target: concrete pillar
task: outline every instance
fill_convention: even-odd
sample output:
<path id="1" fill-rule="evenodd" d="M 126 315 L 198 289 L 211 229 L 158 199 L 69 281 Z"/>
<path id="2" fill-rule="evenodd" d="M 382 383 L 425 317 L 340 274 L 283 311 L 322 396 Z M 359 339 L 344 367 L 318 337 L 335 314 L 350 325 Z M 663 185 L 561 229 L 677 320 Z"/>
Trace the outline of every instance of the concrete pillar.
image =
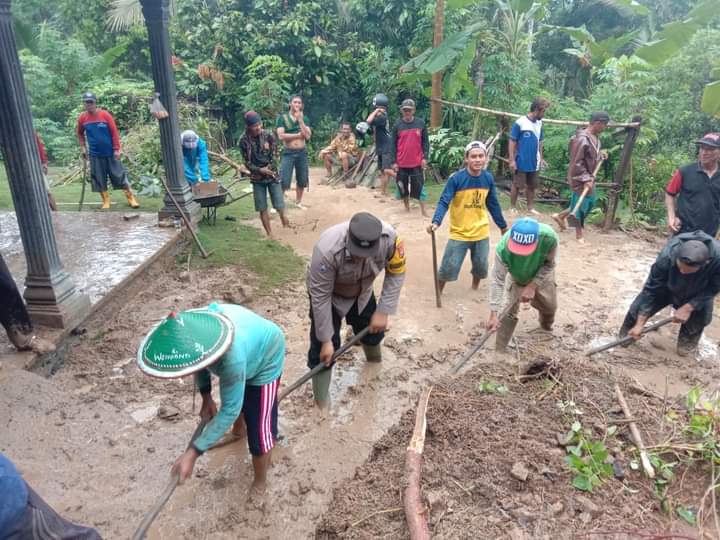
<path id="1" fill-rule="evenodd" d="M 171 60 L 171 52 L 168 29 L 169 21 L 169 0 L 140 0 L 148 34 L 154 84 L 160 100 L 169 114 L 167 118 L 159 120 L 162 153 L 168 186 L 184 213 L 195 223 L 199 221 L 201 214 L 201 207 L 194 200 L 191 189 L 184 176 L 179 124 L 177 113 L 176 88 Z M 179 214 L 169 196 L 165 194 L 165 204 L 159 213 L 159 218 L 163 219 Z"/>
<path id="2" fill-rule="evenodd" d="M 89 298 L 77 290 L 71 276 L 65 271 L 58 255 L 47 195 L 33 129 L 31 115 L 17 51 L 11 16 L 11 0 L 0 0 L 0 143 L 27 263 L 27 272 L 24 295 L 32 320 L 37 323 L 59 328 L 73 327 L 88 313 L 90 306 Z"/>

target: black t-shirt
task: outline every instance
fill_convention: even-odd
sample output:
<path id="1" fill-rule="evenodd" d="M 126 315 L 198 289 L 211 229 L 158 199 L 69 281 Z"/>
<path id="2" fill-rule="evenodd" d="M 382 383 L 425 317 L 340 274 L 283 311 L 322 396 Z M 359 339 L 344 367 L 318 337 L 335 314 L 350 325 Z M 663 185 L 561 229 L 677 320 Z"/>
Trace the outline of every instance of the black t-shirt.
<path id="1" fill-rule="evenodd" d="M 371 124 L 369 124 L 373 127 L 375 134 L 375 139 L 376 151 L 378 154 L 390 152 L 390 140 L 389 123 L 387 113 L 380 115 L 376 115 Z"/>
<path id="2" fill-rule="evenodd" d="M 676 171 L 667 187 L 667 193 L 677 197 L 677 214 L 682 223 L 680 232 L 692 232 L 696 230 L 701 230 L 713 237 L 717 234 L 720 223 L 720 169 L 711 178 L 703 171 L 698 162 L 683 166 Z"/>

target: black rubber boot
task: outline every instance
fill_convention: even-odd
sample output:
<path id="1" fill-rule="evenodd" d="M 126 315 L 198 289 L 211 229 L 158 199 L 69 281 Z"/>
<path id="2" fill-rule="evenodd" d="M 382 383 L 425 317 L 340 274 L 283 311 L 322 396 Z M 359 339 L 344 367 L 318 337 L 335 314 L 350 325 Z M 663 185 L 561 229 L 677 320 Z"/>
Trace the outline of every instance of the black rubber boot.
<path id="1" fill-rule="evenodd" d="M 375 363 L 382 361 L 382 349 L 380 344 L 376 345 L 367 345 L 363 344 L 362 347 L 367 361 Z"/>
<path id="2" fill-rule="evenodd" d="M 508 344 L 518 323 L 518 318 L 516 317 L 508 316 L 502 320 L 496 334 L 496 343 L 495 350 L 499 352 L 505 352 Z"/>

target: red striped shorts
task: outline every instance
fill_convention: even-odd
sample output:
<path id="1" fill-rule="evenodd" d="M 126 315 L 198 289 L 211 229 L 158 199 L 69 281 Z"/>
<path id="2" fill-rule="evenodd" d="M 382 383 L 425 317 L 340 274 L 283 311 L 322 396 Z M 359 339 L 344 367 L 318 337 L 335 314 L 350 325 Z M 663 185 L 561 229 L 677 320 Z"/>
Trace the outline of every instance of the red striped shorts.
<path id="1" fill-rule="evenodd" d="M 249 450 L 253 456 L 260 456 L 266 454 L 274 447 L 278 432 L 278 391 L 280 384 L 280 377 L 262 386 L 246 385 L 242 411 L 246 424 Z"/>

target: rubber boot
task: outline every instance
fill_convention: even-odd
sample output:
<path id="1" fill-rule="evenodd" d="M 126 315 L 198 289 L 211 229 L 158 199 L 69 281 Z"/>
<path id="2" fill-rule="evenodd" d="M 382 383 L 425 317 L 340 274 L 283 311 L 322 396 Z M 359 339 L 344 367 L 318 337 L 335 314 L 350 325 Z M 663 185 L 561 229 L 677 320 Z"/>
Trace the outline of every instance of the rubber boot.
<path id="1" fill-rule="evenodd" d="M 542 329 L 546 331 L 552 331 L 553 324 L 555 319 L 554 314 L 539 314 L 539 323 Z"/>
<path id="2" fill-rule="evenodd" d="M 110 203 L 111 205 L 109 193 L 106 191 L 104 191 L 100 193 L 102 198 L 102 209 L 107 210 L 105 209 L 110 209 Z"/>
<path id="3" fill-rule="evenodd" d="M 702 333 L 701 333 L 696 336 L 698 337 L 693 336 L 689 338 L 685 337 L 679 337 L 677 341 L 676 351 L 679 356 L 688 356 L 692 354 L 697 350 L 698 346 Z"/>
<path id="4" fill-rule="evenodd" d="M 366 357 L 366 361 L 370 362 L 377 363 L 382 361 L 382 348 L 380 344 L 376 345 L 367 345 L 363 344 L 362 347 Z"/>
<path id="5" fill-rule="evenodd" d="M 312 379 L 312 386 L 314 399 L 319 408 L 326 409 L 329 404 L 329 391 L 332 373 L 332 369 L 325 369 L 316 374 Z"/>
<path id="6" fill-rule="evenodd" d="M 496 345 L 495 350 L 499 352 L 505 352 L 508 344 L 518 323 L 518 318 L 510 316 L 508 316 L 502 320 L 496 334 Z"/>
<path id="7" fill-rule="evenodd" d="M 134 195 L 130 189 L 131 188 L 127 187 L 123 190 L 127 199 L 129 206 L 135 209 L 135 208 L 139 208 L 140 206 Z"/>

